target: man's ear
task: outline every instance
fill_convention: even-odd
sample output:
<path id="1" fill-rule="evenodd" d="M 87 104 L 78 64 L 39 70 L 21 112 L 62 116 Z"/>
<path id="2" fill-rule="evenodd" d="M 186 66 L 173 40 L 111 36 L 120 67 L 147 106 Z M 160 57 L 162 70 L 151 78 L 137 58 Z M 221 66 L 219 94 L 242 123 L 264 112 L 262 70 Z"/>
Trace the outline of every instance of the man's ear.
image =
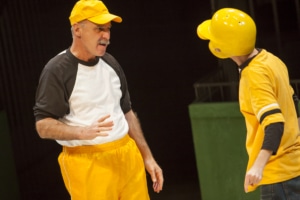
<path id="1" fill-rule="evenodd" d="M 72 31 L 74 35 L 74 36 L 79 37 L 81 37 L 81 25 L 78 23 L 74 23 L 76 24 L 72 25 Z"/>

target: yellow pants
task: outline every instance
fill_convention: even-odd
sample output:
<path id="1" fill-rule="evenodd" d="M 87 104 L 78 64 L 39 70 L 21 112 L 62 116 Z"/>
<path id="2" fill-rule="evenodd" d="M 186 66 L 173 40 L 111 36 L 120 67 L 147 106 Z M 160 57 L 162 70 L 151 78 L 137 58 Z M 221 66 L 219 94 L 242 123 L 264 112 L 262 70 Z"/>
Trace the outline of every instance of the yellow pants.
<path id="1" fill-rule="evenodd" d="M 134 141 L 127 134 L 125 137 L 119 140 L 100 145 L 90 146 L 64 147 L 58 159 L 65 185 L 70 195 L 72 200 L 149 200 L 145 169 L 142 157 Z"/>

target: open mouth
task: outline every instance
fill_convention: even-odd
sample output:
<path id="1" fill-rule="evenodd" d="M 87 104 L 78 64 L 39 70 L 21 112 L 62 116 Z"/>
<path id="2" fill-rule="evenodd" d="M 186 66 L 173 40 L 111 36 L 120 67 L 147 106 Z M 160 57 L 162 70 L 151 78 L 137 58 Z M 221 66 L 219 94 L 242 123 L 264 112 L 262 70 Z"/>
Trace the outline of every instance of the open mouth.
<path id="1" fill-rule="evenodd" d="M 108 46 L 110 44 L 109 40 L 103 39 L 99 41 L 98 44 L 104 46 Z"/>

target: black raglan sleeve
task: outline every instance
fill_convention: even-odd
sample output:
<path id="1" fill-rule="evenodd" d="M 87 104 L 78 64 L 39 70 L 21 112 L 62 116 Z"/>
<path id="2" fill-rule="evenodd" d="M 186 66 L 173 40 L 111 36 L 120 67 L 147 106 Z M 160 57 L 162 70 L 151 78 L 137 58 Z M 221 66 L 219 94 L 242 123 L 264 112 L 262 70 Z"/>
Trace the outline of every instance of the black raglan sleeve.
<path id="1" fill-rule="evenodd" d="M 37 121 L 49 117 L 56 119 L 62 117 L 69 112 L 69 107 L 67 91 L 66 85 L 64 81 L 64 77 L 63 68 L 61 67 L 61 63 L 57 60 L 51 60 L 45 67 L 42 72 L 40 76 L 39 83 L 36 92 L 35 100 L 35 104 L 33 108 L 35 119 Z"/>

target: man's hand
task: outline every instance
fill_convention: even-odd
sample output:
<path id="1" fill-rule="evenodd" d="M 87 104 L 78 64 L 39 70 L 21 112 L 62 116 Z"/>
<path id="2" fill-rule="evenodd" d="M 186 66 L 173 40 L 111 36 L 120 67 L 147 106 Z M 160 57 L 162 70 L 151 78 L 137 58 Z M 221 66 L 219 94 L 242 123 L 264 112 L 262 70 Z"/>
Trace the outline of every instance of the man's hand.
<path id="1" fill-rule="evenodd" d="M 247 194 L 248 190 L 248 186 L 253 186 L 258 184 L 261 180 L 263 175 L 263 171 L 266 164 L 269 160 L 270 157 L 272 153 L 272 151 L 263 149 L 261 149 L 253 165 L 250 169 L 246 174 L 245 177 L 244 185 L 244 189 Z"/>
<path id="2" fill-rule="evenodd" d="M 82 140 L 91 140 L 99 136 L 108 136 L 108 133 L 111 129 L 112 131 L 113 125 L 114 125 L 112 120 L 108 120 L 106 121 L 110 116 L 111 115 L 107 115 L 103 117 L 102 117 L 90 126 L 86 127 L 84 127 L 80 133 L 79 139 Z"/>
<path id="3" fill-rule="evenodd" d="M 263 168 L 255 167 L 253 167 L 246 173 L 245 178 L 244 185 L 244 189 L 247 194 L 248 190 L 248 186 L 250 185 L 253 186 L 259 183 L 260 182 L 262 178 Z"/>
<path id="4" fill-rule="evenodd" d="M 154 191 L 158 193 L 162 190 L 163 186 L 163 180 L 164 182 L 162 170 L 156 162 L 152 155 L 152 154 L 148 145 L 143 135 L 143 133 L 138 119 L 135 114 L 131 109 L 130 111 L 125 114 L 125 117 L 128 123 L 129 127 L 129 134 L 131 138 L 135 141 L 140 151 L 144 161 L 146 170 L 147 170 L 151 177 L 153 183 L 153 187 Z"/>
<path id="5" fill-rule="evenodd" d="M 164 178 L 163 179 L 163 174 L 162 170 L 156 162 L 155 160 L 151 160 L 149 161 L 145 161 L 145 167 L 149 174 L 150 174 L 152 182 L 153 182 L 153 187 L 154 191 L 158 193 L 162 190 L 163 186 Z"/>

